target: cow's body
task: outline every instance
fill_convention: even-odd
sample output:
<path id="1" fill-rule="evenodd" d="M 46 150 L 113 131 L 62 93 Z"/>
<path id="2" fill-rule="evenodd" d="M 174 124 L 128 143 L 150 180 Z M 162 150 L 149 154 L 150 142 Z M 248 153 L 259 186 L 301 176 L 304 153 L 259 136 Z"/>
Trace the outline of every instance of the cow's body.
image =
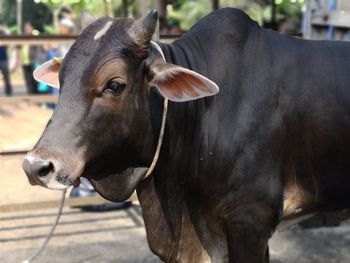
<path id="1" fill-rule="evenodd" d="M 213 13 L 202 20 L 172 45 L 161 45 L 166 61 L 195 71 L 214 81 L 220 88 L 220 92 L 215 96 L 184 103 L 170 103 L 164 139 L 158 163 L 152 176 L 137 184 L 137 192 L 142 207 L 149 243 L 152 250 L 166 262 L 263 262 L 268 240 L 280 220 L 311 214 L 319 211 L 349 208 L 350 204 L 350 146 L 350 47 L 349 43 L 307 41 L 289 37 L 261 28 L 242 12 L 235 9 L 224 9 Z M 144 129 L 146 139 L 152 138 L 152 150 L 155 146 L 161 120 L 163 98 L 156 92 L 151 92 L 148 98 L 151 129 Z M 104 189 L 92 179 L 94 186 L 103 195 Z M 106 197 L 117 200 L 108 193 Z M 90 177 L 86 171 L 82 176 Z M 148 154 L 148 162 L 153 157 Z"/>
<path id="2" fill-rule="evenodd" d="M 255 231 L 271 231 L 283 217 L 289 218 L 309 214 L 326 209 L 349 208 L 350 202 L 350 83 L 350 44 L 333 42 L 312 42 L 289 37 L 261 28 L 237 10 L 227 9 L 215 13 L 205 18 L 183 37 L 171 45 L 162 45 L 167 61 L 192 69 L 210 78 L 220 86 L 220 93 L 216 96 L 184 104 L 171 104 L 166 137 L 166 146 L 162 149 L 161 160 L 153 178 L 143 184 L 158 194 L 143 193 L 143 195 L 156 197 L 163 208 L 158 211 L 164 216 L 155 217 L 154 209 L 149 209 L 149 197 L 144 201 L 140 198 L 141 204 L 146 203 L 145 218 L 151 244 L 157 249 L 160 245 L 159 240 L 166 240 L 171 230 L 175 231 L 174 238 L 162 248 L 166 257 L 176 258 L 178 250 L 186 249 L 186 257 L 190 247 L 181 247 L 184 238 L 195 240 L 200 239 L 211 256 L 218 259 L 225 256 L 226 242 L 224 233 L 229 231 L 225 225 L 236 221 L 240 224 L 251 224 L 253 238 L 257 237 Z M 165 225 L 157 231 L 148 220 L 156 224 L 162 217 Z M 170 244 L 179 245 L 169 250 Z M 243 237 L 238 233 L 237 240 Z M 197 246 L 192 246 L 194 253 Z M 284 214 L 280 212 L 283 206 Z"/>

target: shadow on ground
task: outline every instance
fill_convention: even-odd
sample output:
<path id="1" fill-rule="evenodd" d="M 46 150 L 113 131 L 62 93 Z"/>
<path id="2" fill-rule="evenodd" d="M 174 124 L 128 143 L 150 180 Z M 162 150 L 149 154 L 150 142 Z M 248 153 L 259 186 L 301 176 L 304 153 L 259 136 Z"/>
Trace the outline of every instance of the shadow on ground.
<path id="1" fill-rule="evenodd" d="M 96 263 L 157 263 L 162 262 L 150 252 L 147 242 L 139 206 L 135 206 L 129 209 L 96 213 L 92 212 L 83 212 L 78 209 L 65 208 L 62 218 L 54 237 L 45 251 L 34 263 Z M 282 232 L 277 232 L 270 241 L 271 263 L 350 263 L 350 219 L 339 227 L 308 229 L 304 229 L 299 226 L 292 227 Z M 44 211 L 26 212 L 12 214 L 6 213 L 0 214 L 0 249 L 1 263 L 19 263 L 32 255 L 40 245 L 54 219 L 55 210 L 42 210 Z"/>

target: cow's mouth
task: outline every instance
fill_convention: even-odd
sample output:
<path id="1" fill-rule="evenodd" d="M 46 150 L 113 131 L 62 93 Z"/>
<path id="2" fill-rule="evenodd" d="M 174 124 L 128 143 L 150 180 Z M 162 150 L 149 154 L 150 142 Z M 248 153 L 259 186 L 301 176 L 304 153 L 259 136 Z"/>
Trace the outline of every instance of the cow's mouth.
<path id="1" fill-rule="evenodd" d="M 23 162 L 23 168 L 27 175 L 31 185 L 39 185 L 47 188 L 53 190 L 65 190 L 72 186 L 78 186 L 80 182 L 79 178 L 81 174 L 84 169 L 84 162 L 78 160 L 67 158 L 67 159 L 61 156 L 58 158 L 52 154 L 51 154 L 49 159 L 46 154 L 41 154 L 29 153 L 26 157 Z"/>
<path id="2" fill-rule="evenodd" d="M 144 177 L 147 171 L 148 167 L 131 167 L 119 172 L 109 173 L 104 175 L 84 176 L 90 181 L 94 188 L 100 195 L 109 200 L 114 202 L 118 202 L 123 201 L 129 198 L 132 194 L 138 184 Z"/>
<path id="3" fill-rule="evenodd" d="M 32 185 L 39 185 L 54 190 L 65 190 L 72 186 L 78 186 L 80 183 L 80 176 L 84 177 L 88 179 L 99 194 L 110 201 L 123 201 L 130 197 L 140 181 L 144 178 L 148 168 L 141 165 L 137 165 L 125 164 L 122 168 L 120 167 L 116 170 L 115 166 L 111 165 L 111 161 L 101 157 L 102 162 L 97 161 L 90 165 L 85 163 L 82 159 L 77 156 L 56 154 L 38 149 L 28 154 L 23 163 L 23 167 L 28 177 L 29 181 Z"/>

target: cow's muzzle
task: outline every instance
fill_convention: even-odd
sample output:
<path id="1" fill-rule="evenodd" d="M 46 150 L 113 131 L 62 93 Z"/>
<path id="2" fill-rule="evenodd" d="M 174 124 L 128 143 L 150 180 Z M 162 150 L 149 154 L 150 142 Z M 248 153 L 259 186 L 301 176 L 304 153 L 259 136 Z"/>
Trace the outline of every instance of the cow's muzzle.
<path id="1" fill-rule="evenodd" d="M 71 186 L 77 186 L 80 182 L 79 178 L 81 174 L 83 169 L 83 165 L 77 160 L 72 160 L 63 155 L 59 154 L 55 154 L 45 153 L 42 151 L 36 152 L 35 150 L 27 155 L 23 162 L 23 168 L 28 177 L 30 184 L 35 185 L 39 185 L 55 190 L 65 190 Z"/>

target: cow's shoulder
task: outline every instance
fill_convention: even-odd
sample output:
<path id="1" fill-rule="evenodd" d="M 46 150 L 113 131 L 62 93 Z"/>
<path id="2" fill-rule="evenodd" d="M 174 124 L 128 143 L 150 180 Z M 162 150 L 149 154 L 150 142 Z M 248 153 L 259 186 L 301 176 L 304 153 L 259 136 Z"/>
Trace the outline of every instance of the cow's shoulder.
<path id="1" fill-rule="evenodd" d="M 229 41 L 232 42 L 244 43 L 247 38 L 249 37 L 250 33 L 257 30 L 251 30 L 259 27 L 257 23 L 250 18 L 246 13 L 241 10 L 234 8 L 224 8 L 213 12 L 207 16 L 202 19 L 191 28 L 189 32 L 197 36 L 197 38 L 207 42 L 209 39 L 216 44 L 221 44 L 215 42 L 215 38 L 220 41 L 227 40 L 227 36 L 232 36 L 234 41 Z"/>
<path id="2" fill-rule="evenodd" d="M 226 7 L 228 8 L 223 8 L 215 11 L 201 19 L 198 23 L 194 25 L 192 29 L 201 28 L 205 27 L 210 28 L 216 29 L 216 31 L 229 30 L 243 29 L 253 25 L 257 25 L 257 23 L 250 18 L 245 12 L 239 9 Z"/>

